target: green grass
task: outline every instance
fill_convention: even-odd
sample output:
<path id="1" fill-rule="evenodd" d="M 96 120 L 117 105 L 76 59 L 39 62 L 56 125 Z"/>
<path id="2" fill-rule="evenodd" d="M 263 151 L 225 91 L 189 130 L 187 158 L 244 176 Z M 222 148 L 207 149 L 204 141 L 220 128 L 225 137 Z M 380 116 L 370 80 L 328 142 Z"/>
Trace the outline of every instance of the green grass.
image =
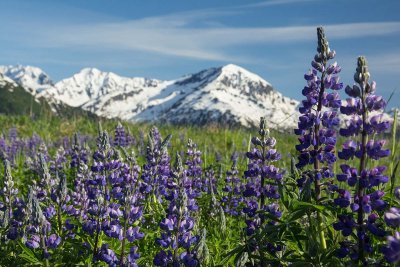
<path id="1" fill-rule="evenodd" d="M 234 151 L 245 153 L 248 149 L 248 144 L 251 136 L 257 135 L 257 129 L 235 128 L 202 127 L 187 125 L 189 126 L 179 126 L 159 124 L 122 122 L 125 129 L 130 131 L 135 138 L 139 140 L 140 132 L 144 133 L 145 139 L 147 141 L 147 134 L 152 126 L 156 126 L 160 131 L 163 137 L 172 134 L 170 151 L 170 155 L 174 155 L 176 151 L 184 151 L 187 143 L 188 138 L 192 139 L 203 153 L 203 161 L 205 165 L 211 164 L 215 158 L 215 154 L 218 153 L 222 156 L 222 163 L 229 165 L 230 156 Z M 98 123 L 101 122 L 102 128 L 112 135 L 119 120 L 108 119 L 92 118 L 85 116 L 59 117 L 47 114 L 36 118 L 32 118 L 26 115 L 18 116 L 12 116 L 0 115 L 1 132 L 6 135 L 9 129 L 13 127 L 17 128 L 18 134 L 22 137 L 29 137 L 33 134 L 37 134 L 47 142 L 53 142 L 61 139 L 65 137 L 72 138 L 76 132 L 81 135 L 97 136 L 98 130 Z M 270 135 L 276 138 L 278 142 L 276 147 L 282 154 L 283 161 L 281 162 L 286 166 L 290 166 L 290 155 L 294 155 L 295 151 L 294 147 L 297 141 L 296 137 L 292 134 L 279 132 L 272 130 Z"/>

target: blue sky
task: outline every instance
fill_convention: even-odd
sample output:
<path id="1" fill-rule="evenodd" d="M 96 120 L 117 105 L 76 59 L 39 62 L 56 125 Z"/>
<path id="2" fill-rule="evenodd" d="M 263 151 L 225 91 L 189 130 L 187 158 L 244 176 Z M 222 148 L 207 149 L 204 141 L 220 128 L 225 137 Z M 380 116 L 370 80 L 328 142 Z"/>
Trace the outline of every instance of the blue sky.
<path id="1" fill-rule="evenodd" d="M 169 1 L 150 0 L 144 1 L 79 0 L 59 1 L 46 0 L 38 1 L 11 1 L 1 1 L 0 16 L 0 65 L 17 64 L 38 66 L 49 74 L 54 81 L 70 76 L 85 67 L 94 67 L 126 76 L 141 76 L 163 79 L 172 79 L 207 68 L 233 63 L 242 66 L 266 79 L 285 95 L 298 99 L 302 98 L 300 92 L 304 85 L 303 74 L 308 70 L 316 49 L 316 27 L 321 25 L 325 27 L 330 46 L 337 52 L 336 60 L 343 70 L 341 77 L 344 84 L 352 84 L 357 55 L 365 55 L 369 62 L 371 75 L 378 85 L 378 93 L 388 97 L 393 90 L 397 90 L 390 106 L 400 106 L 400 1 L 378 0 L 293 0 L 239 1 L 235 0 Z"/>

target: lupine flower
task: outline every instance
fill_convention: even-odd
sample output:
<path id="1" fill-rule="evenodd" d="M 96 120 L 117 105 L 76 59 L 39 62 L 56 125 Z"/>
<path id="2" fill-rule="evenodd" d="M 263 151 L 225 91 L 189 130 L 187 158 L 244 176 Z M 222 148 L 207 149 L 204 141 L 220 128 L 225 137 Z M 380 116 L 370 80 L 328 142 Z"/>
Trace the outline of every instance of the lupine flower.
<path id="1" fill-rule="evenodd" d="M 386 224 L 392 227 L 400 227 L 400 210 L 399 208 L 392 207 L 389 211 L 385 213 L 384 217 Z"/>
<path id="2" fill-rule="evenodd" d="M 336 138 L 336 129 L 340 122 L 338 116 L 338 112 L 341 102 L 339 98 L 338 90 L 342 89 L 343 85 L 339 80 L 338 74 L 341 72 L 341 67 L 335 62 L 329 65 L 328 61 L 334 59 L 336 52 L 330 49 L 329 44 L 322 27 L 317 27 L 318 40 L 317 53 L 311 63 L 312 68 L 304 77 L 307 83 L 302 92 L 306 99 L 302 101 L 302 105 L 299 109 L 301 116 L 299 117 L 298 128 L 293 131 L 298 137 L 299 143 L 295 148 L 299 151 L 298 162 L 295 167 L 303 170 L 301 178 L 296 181 L 301 190 L 307 185 L 313 183 L 314 199 L 317 204 L 320 204 L 324 187 L 332 182 L 325 182 L 328 178 L 332 178 L 334 175 L 332 167 L 336 160 L 335 152 Z M 327 248 L 323 229 L 321 227 L 323 218 L 318 210 L 317 213 L 318 227 L 320 244 L 323 249 Z M 345 206 L 346 202 L 346 197 L 341 199 L 340 204 Z M 312 165 L 312 171 L 304 169 L 309 165 Z"/>
<path id="3" fill-rule="evenodd" d="M 11 172 L 11 168 L 10 163 L 7 159 L 4 159 L 4 183 L 3 187 L 0 192 L 0 196 L 2 196 L 2 202 L 0 202 L 0 210 L 3 214 L 0 219 L 0 224 L 6 229 L 8 226 L 7 238 L 11 240 L 17 239 L 21 232 L 19 228 L 21 226 L 24 215 L 22 211 L 24 204 L 17 196 L 18 190 L 15 186 Z"/>
<path id="4" fill-rule="evenodd" d="M 240 205 L 243 200 L 242 191 L 243 187 L 241 181 L 242 180 L 238 177 L 239 173 L 237 166 L 237 154 L 236 152 L 231 156 L 232 165 L 231 169 L 226 172 L 225 185 L 222 189 L 227 194 L 221 198 L 222 205 L 225 212 L 233 216 L 236 216 L 242 213 Z"/>
<path id="5" fill-rule="evenodd" d="M 169 184 L 169 189 L 172 193 L 169 198 L 170 202 L 167 211 L 167 215 L 160 223 L 160 229 L 162 230 L 161 237 L 156 239 L 156 243 L 160 245 L 163 249 L 157 253 L 153 261 L 156 266 L 179 266 L 179 264 L 183 264 L 186 266 L 197 266 L 199 262 L 196 256 L 196 252 L 191 250 L 197 243 L 200 238 L 192 233 L 195 221 L 191 216 L 191 210 L 189 210 L 188 205 L 190 202 L 183 183 L 185 181 L 184 176 L 185 174 L 181 158 L 178 153 L 173 174 L 174 182 Z M 180 253 L 180 249 L 184 249 L 184 251 Z"/>
<path id="6" fill-rule="evenodd" d="M 328 41 L 325 36 L 323 28 L 319 27 L 317 31 L 318 35 L 318 43 L 317 52 L 311 64 L 313 68 L 304 77 L 308 84 L 301 93 L 307 98 L 302 101 L 302 106 L 299 110 L 302 115 L 300 116 L 298 126 L 294 133 L 299 136 L 300 143 L 295 147 L 299 151 L 298 162 L 295 166 L 300 169 L 312 164 L 314 170 L 312 175 L 303 176 L 298 181 L 298 185 L 302 188 L 305 183 L 314 182 L 315 197 L 317 202 L 320 200 L 323 183 L 320 178 L 329 178 L 333 177 L 332 166 L 336 159 L 335 153 L 336 135 L 336 128 L 339 124 L 339 119 L 337 115 L 340 104 L 338 90 L 342 89 L 343 84 L 339 82 L 339 74 L 341 69 L 336 62 L 328 65 L 328 61 L 335 57 L 335 51 L 330 50 Z M 325 242 L 321 240 L 323 247 Z M 328 92 L 329 89 L 333 91 Z"/>
<path id="7" fill-rule="evenodd" d="M 106 244 L 103 244 L 99 252 L 99 259 L 105 262 L 111 267 L 116 267 L 119 263 L 117 256 L 113 250 L 109 248 L 110 247 Z"/>
<path id="8" fill-rule="evenodd" d="M 170 174 L 170 168 L 169 166 L 170 158 L 167 151 L 167 147 L 169 143 L 171 136 L 170 134 L 165 140 L 161 140 L 161 135 L 156 127 L 153 127 L 150 132 L 149 137 L 149 143 L 147 147 L 147 153 L 146 157 L 147 161 L 143 168 L 143 171 L 141 177 L 141 181 L 140 190 L 142 194 L 152 194 L 157 196 L 165 194 L 166 183 Z"/>
<path id="9" fill-rule="evenodd" d="M 187 190 L 187 194 L 192 198 L 200 196 L 204 188 L 203 184 L 202 173 L 203 175 L 202 166 L 201 153 L 198 149 L 196 144 L 190 139 L 188 139 L 185 165 L 186 165 L 184 178 L 185 176 L 184 186 Z"/>
<path id="10" fill-rule="evenodd" d="M 114 145 L 117 146 L 125 147 L 129 145 L 127 138 L 127 136 L 124 128 L 121 123 L 118 123 L 115 129 L 114 141 Z"/>
<path id="11" fill-rule="evenodd" d="M 396 187 L 394 190 L 394 194 L 396 198 L 400 200 L 400 187 Z"/>
<path id="12" fill-rule="evenodd" d="M 51 224 L 47 219 L 44 214 L 40 206 L 39 201 L 33 193 L 31 193 L 32 199 L 28 202 L 30 206 L 31 211 L 29 214 L 29 224 L 26 228 L 25 232 L 26 236 L 24 236 L 26 246 L 31 249 L 36 249 L 40 248 L 43 253 L 43 258 L 47 260 L 50 256 L 49 249 L 56 249 L 60 245 L 61 241 L 61 237 L 54 233 L 52 233 L 52 229 Z"/>
<path id="13" fill-rule="evenodd" d="M 396 232 L 393 236 L 388 236 L 387 239 L 387 246 L 383 247 L 382 250 L 386 260 L 390 263 L 393 264 L 400 262 L 400 232 Z"/>
<path id="14" fill-rule="evenodd" d="M 282 157 L 275 148 L 276 142 L 275 138 L 269 136 L 269 131 L 266 125 L 265 119 L 261 117 L 260 122 L 259 137 L 253 137 L 251 141 L 254 147 L 251 151 L 247 152 L 249 163 L 247 169 L 244 173 L 246 179 L 246 183 L 243 190 L 244 204 L 243 212 L 247 217 L 245 230 L 248 236 L 251 236 L 264 227 L 268 227 L 267 223 L 267 219 L 263 216 L 263 212 L 278 218 L 282 215 L 279 210 L 279 206 L 276 201 L 281 197 L 278 191 L 278 187 L 283 177 L 283 172 L 271 164 Z M 275 245 L 268 242 L 262 244 L 269 252 L 274 253 Z M 254 244 L 252 253 L 256 252 L 261 244 Z M 262 259 L 260 264 L 264 264 Z M 273 223 L 272 221 L 268 223 Z"/>
<path id="15" fill-rule="evenodd" d="M 350 116 L 346 123 L 345 128 L 340 129 L 340 135 L 350 138 L 343 145 L 343 149 L 338 154 L 339 158 L 345 160 L 357 158 L 361 161 L 357 169 L 344 163 L 340 167 L 343 173 L 337 175 L 338 181 L 345 182 L 351 187 L 355 187 L 349 206 L 349 192 L 342 189 L 337 189 L 338 196 L 333 202 L 342 208 L 350 207 L 350 212 L 339 215 L 339 222 L 334 224 L 334 229 L 342 231 L 343 236 L 350 236 L 356 228 L 357 238 L 354 244 L 350 237 L 342 245 L 338 252 L 342 258 L 347 250 L 351 260 L 364 264 L 368 264 L 367 254 L 373 251 L 372 239 L 367 234 L 383 237 L 387 234 L 379 219 L 379 213 L 387 207 L 387 203 L 382 199 L 384 192 L 376 189 L 390 180 L 384 174 L 386 167 L 381 165 L 367 169 L 367 159 L 378 160 L 389 155 L 389 150 L 384 148 L 385 140 L 373 139 L 376 135 L 385 131 L 390 127 L 390 123 L 382 120 L 383 116 L 379 115 L 368 116 L 370 112 L 379 112 L 384 108 L 385 102 L 381 97 L 374 95 L 376 86 L 374 82 L 370 83 L 367 63 L 365 57 L 359 57 L 357 69 L 354 78 L 356 83 L 353 87 L 347 86 L 345 91 L 351 97 L 346 100 L 340 109 L 342 113 Z M 390 225 L 397 225 L 396 217 L 397 209 L 391 209 L 385 216 L 385 221 Z M 344 218 L 350 223 L 345 224 Z M 345 249 L 344 244 L 350 249 Z M 355 139 L 361 135 L 359 140 Z M 368 135 L 372 136 L 367 140 Z M 345 229 L 343 225 L 348 225 Z"/>
<path id="16" fill-rule="evenodd" d="M 79 168 L 81 164 L 87 164 L 88 162 L 88 152 L 80 143 L 79 137 L 78 134 L 75 134 L 74 137 L 74 144 L 70 152 L 71 161 L 70 162 L 70 166 L 74 168 L 74 167 L 78 169 Z"/>

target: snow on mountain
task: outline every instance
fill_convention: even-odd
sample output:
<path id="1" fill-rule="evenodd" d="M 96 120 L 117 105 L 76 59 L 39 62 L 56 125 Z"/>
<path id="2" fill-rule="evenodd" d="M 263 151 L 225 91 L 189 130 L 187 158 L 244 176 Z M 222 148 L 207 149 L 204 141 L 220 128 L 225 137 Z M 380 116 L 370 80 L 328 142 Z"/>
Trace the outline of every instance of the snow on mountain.
<path id="1" fill-rule="evenodd" d="M 16 82 L 8 77 L 3 75 L 4 74 L 0 73 L 0 86 L 3 87 L 9 87 L 8 90 L 13 90 L 13 87 L 17 87 L 18 86 Z"/>
<path id="2" fill-rule="evenodd" d="M 198 119 L 205 121 L 210 113 L 214 116 L 216 122 L 220 122 L 218 114 L 222 113 L 226 119 L 230 118 L 231 124 L 240 124 L 246 126 L 258 126 L 260 116 L 265 116 L 270 128 L 292 128 L 296 127 L 297 113 L 296 109 L 298 102 L 283 96 L 273 88 L 273 86 L 260 77 L 242 68 L 232 65 L 228 65 L 221 68 L 218 78 L 204 87 L 203 92 L 198 92 L 192 95 L 172 112 L 177 114 L 179 109 L 198 114 Z M 184 116 L 179 118 L 185 120 Z M 206 109 L 208 114 L 204 113 Z M 203 101 L 196 101 L 199 99 Z"/>
<path id="3" fill-rule="evenodd" d="M 107 104 L 107 100 L 112 99 L 116 96 L 123 98 L 136 94 L 145 88 L 158 88 L 161 81 L 142 78 L 130 78 L 122 77 L 110 72 L 101 72 L 100 70 L 93 68 L 86 68 L 69 78 L 65 79 L 57 83 L 53 89 L 51 90 L 56 98 L 69 105 L 74 107 L 83 106 L 93 109 L 96 111 L 102 110 L 100 104 Z M 108 114 L 100 114 L 109 117 Z M 118 99 L 119 101 L 123 99 Z"/>
<path id="4" fill-rule="evenodd" d="M 24 66 L 18 65 L 14 66 L 11 65 L 7 66 L 0 66 L 0 72 L 3 76 L 7 77 L 23 87 L 26 90 L 33 95 L 36 95 L 43 91 L 53 87 L 54 85 L 49 76 L 39 68 L 30 66 Z"/>
<path id="5" fill-rule="evenodd" d="M 248 127 L 258 125 L 260 117 L 265 116 L 271 128 L 294 128 L 296 125 L 296 109 L 298 102 L 283 96 L 273 88 L 273 86 L 260 77 L 238 66 L 230 64 L 220 68 L 209 69 L 196 74 L 192 75 L 187 78 L 174 83 L 174 92 L 181 92 L 172 96 L 170 101 L 161 106 L 151 105 L 145 110 L 132 118 L 133 120 L 146 121 L 154 119 L 162 120 L 173 123 L 193 123 L 202 124 L 213 123 L 218 124 L 241 125 Z"/>
<path id="6" fill-rule="evenodd" d="M 44 72 L 37 68 L 31 67 L 25 67 L 25 75 L 22 66 L 0 67 L 0 72 L 9 77 L 19 84 L 29 88 L 34 94 L 40 91 L 40 95 L 54 102 L 60 102 L 75 107 L 80 107 L 101 116 L 133 121 L 161 121 L 178 124 L 186 123 L 197 124 L 206 124 L 211 123 L 229 125 L 257 126 L 261 116 L 265 116 L 271 128 L 296 128 L 298 102 L 284 96 L 273 88 L 272 85 L 259 76 L 233 64 L 229 64 L 223 67 L 207 69 L 194 74 L 184 76 L 175 80 L 164 81 L 155 79 L 122 77 L 110 72 L 103 72 L 94 68 L 86 68 L 71 77 L 54 84 Z"/>

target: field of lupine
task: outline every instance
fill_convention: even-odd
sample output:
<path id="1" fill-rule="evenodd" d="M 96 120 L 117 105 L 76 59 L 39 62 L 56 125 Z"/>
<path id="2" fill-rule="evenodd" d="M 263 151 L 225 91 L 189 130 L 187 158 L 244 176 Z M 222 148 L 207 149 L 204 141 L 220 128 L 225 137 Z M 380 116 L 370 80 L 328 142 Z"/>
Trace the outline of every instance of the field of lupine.
<path id="1" fill-rule="evenodd" d="M 371 82 L 366 59 L 359 56 L 354 77 L 355 85 L 345 86 L 339 82 L 340 66 L 330 61 L 335 57 L 322 28 L 318 28 L 318 48 L 310 71 L 304 76 L 306 81 L 298 126 L 293 135 L 269 131 L 263 117 L 258 130 L 209 129 L 162 126 L 158 129 L 147 125 L 117 124 L 110 120 L 95 128 L 95 123 L 81 119 L 50 124 L 44 119 L 32 122 L 26 117 L 1 117 L 0 155 L 3 162 L 0 201 L 0 266 L 284 266 L 398 266 L 400 262 L 400 197 L 398 140 L 395 119 L 393 125 L 381 115 L 386 103 L 376 92 L 376 82 Z M 347 99 L 340 100 L 338 91 L 344 88 Z M 344 123 L 339 121 L 340 112 L 346 118 Z"/>

